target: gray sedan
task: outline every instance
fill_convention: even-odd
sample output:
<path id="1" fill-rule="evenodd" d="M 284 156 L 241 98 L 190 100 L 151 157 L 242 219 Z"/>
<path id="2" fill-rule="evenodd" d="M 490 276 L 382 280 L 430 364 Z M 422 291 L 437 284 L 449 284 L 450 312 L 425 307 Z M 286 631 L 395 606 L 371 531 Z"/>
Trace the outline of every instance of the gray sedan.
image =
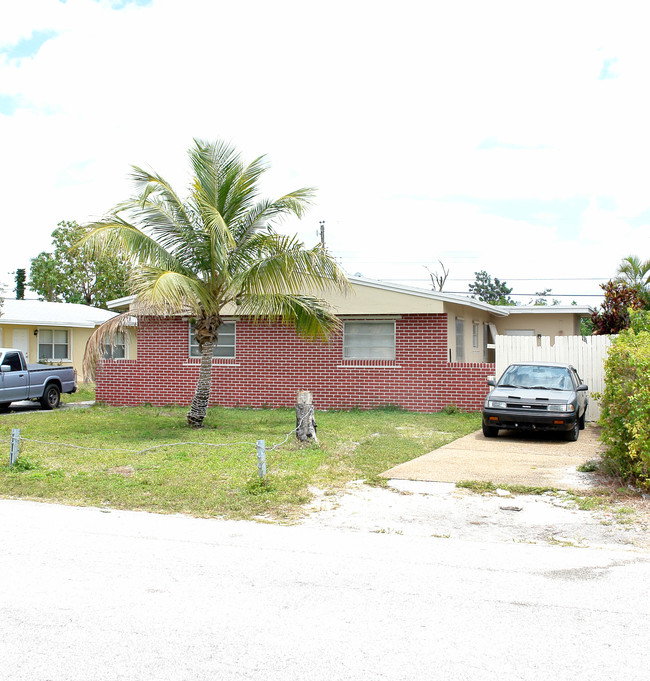
<path id="1" fill-rule="evenodd" d="M 578 439 L 579 430 L 585 428 L 585 416 L 588 404 L 587 388 L 573 366 L 565 363 L 513 363 L 504 372 L 497 383 L 492 376 L 488 378 L 488 384 L 494 388 L 486 397 L 483 410 L 482 427 L 485 437 L 496 437 L 500 429 L 559 431 L 566 433 L 567 439 L 574 441 Z"/>

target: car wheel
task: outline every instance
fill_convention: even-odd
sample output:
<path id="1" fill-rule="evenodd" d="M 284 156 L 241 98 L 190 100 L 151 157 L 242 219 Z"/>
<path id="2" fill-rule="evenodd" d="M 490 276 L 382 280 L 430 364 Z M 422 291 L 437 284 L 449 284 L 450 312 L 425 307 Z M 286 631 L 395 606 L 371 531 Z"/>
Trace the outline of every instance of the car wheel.
<path id="1" fill-rule="evenodd" d="M 0 403 L 0 412 L 7 412 L 11 403 L 9 402 L 3 402 L 5 403 Z"/>
<path id="2" fill-rule="evenodd" d="M 574 442 L 578 440 L 580 428 L 579 419 L 576 419 L 572 428 L 567 434 L 567 440 Z"/>
<path id="3" fill-rule="evenodd" d="M 482 426 L 482 430 L 485 437 L 497 437 L 499 429 L 496 427 L 483 424 Z"/>
<path id="4" fill-rule="evenodd" d="M 48 410 L 52 410 L 58 408 L 60 404 L 60 391 L 57 385 L 51 385 L 47 386 L 43 395 L 40 400 L 41 408 Z"/>
<path id="5" fill-rule="evenodd" d="M 579 428 L 580 430 L 584 430 L 585 429 L 586 409 L 585 411 L 579 419 L 578 421 L 579 423 Z"/>

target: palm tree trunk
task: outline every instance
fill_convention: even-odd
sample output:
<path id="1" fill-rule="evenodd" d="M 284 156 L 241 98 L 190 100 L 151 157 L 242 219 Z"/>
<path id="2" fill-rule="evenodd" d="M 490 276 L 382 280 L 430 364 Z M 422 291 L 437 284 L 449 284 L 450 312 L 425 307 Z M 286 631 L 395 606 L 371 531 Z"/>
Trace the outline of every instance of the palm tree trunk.
<path id="1" fill-rule="evenodd" d="M 194 396 L 190 410 L 187 415 L 187 421 L 189 426 L 196 428 L 201 428 L 206 415 L 210 395 L 210 391 L 212 368 L 212 353 L 213 343 L 207 342 L 201 346 L 201 360 L 198 380 Z"/>

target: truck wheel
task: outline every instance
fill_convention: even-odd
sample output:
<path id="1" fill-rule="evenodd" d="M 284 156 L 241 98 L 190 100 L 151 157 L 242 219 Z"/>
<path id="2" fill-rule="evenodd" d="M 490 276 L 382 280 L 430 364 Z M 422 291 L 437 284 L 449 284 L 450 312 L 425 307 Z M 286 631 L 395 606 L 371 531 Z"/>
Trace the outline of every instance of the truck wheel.
<path id="1" fill-rule="evenodd" d="M 57 385 L 52 384 L 47 386 L 43 395 L 40 399 L 41 408 L 48 410 L 52 410 L 58 408 L 60 404 L 60 390 Z"/>

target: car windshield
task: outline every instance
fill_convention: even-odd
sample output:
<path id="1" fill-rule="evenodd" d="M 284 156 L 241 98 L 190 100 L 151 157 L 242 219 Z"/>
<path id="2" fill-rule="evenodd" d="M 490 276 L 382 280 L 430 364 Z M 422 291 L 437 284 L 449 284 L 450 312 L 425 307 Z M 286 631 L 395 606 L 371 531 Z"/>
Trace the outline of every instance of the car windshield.
<path id="1" fill-rule="evenodd" d="M 511 365 L 503 374 L 498 383 L 499 387 L 509 387 L 534 388 L 556 390 L 572 390 L 572 384 L 570 374 L 567 368 L 561 367 L 522 365 Z"/>

